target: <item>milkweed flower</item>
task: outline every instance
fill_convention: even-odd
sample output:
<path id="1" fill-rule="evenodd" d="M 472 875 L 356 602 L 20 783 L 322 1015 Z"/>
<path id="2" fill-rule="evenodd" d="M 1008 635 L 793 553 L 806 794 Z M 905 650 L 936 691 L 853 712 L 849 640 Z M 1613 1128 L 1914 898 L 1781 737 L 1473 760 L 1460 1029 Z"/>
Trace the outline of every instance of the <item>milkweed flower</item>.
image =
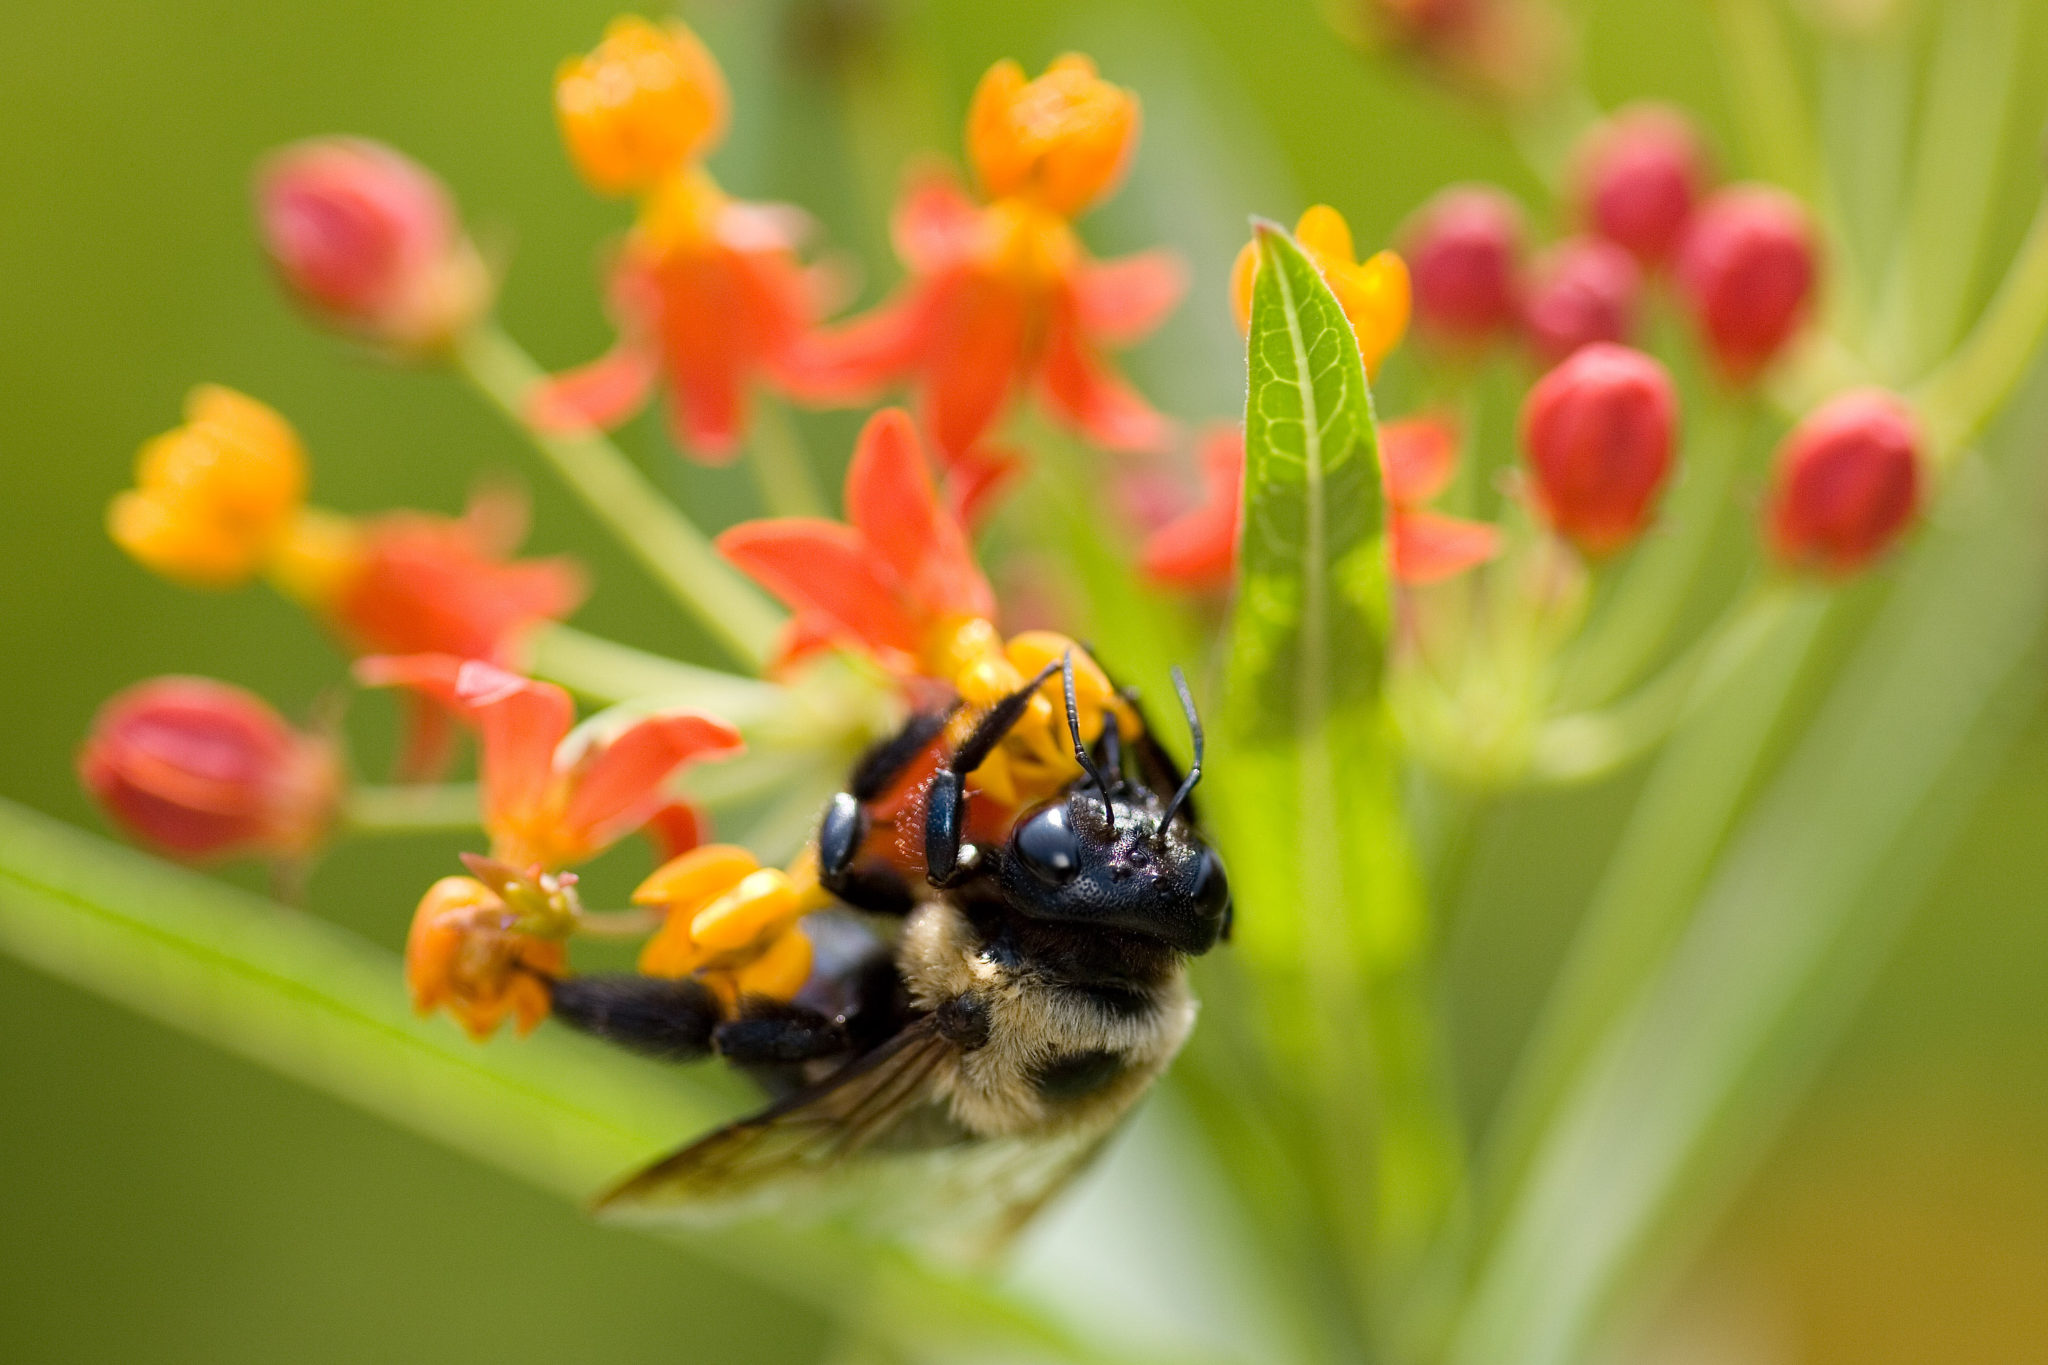
<path id="1" fill-rule="evenodd" d="M 1139 733 L 1138 721 L 1085 651 L 1064 637 L 1036 631 L 1005 640 L 993 624 L 995 597 L 972 552 L 965 531 L 941 498 L 907 412 L 887 408 L 869 420 L 858 441 L 845 483 L 846 524 L 817 518 L 778 518 L 741 523 L 717 537 L 718 551 L 794 611 L 800 638 L 865 654 L 895 674 L 915 704 L 935 704 L 950 691 L 966 708 L 955 724 L 964 734 L 977 710 L 989 707 L 1071 649 L 1084 740 L 1099 734 L 1105 709 L 1116 711 L 1127 736 Z M 1055 789 L 1079 771 L 1070 751 L 1059 679 L 1047 680 L 1023 717 L 975 775 L 977 782 L 1004 805 Z"/>
<path id="2" fill-rule="evenodd" d="M 550 1012 L 549 981 L 566 970 L 566 947 L 559 937 L 546 937 L 521 928 L 519 916 L 488 886 L 474 877 L 450 876 L 435 882 L 421 899 L 409 930 L 405 954 L 405 977 L 416 1011 L 424 1016 L 444 1007 L 478 1042 L 490 1037 L 508 1016 L 520 1034 L 530 1033 Z"/>
<path id="3" fill-rule="evenodd" d="M 1914 517 L 1922 497 L 1924 440 L 1916 417 L 1899 398 L 1882 390 L 1866 388 L 1836 397 L 1802 420 L 1787 437 L 1776 456 L 1766 513 L 1769 543 L 1780 562 L 1838 575 L 1853 573 L 1891 549 Z"/>
<path id="4" fill-rule="evenodd" d="M 1524 302 L 1524 327 L 1531 347 L 1542 364 L 1554 367 L 1582 347 L 1596 342 L 1625 343 L 1632 340 L 1637 327 L 1642 289 L 1641 271 L 1633 257 L 1614 243 L 1596 238 L 1571 238 L 1540 255 L 1531 271 Z"/>
<path id="5" fill-rule="evenodd" d="M 1415 321 L 1425 340 L 1454 351 L 1476 351 L 1509 334 L 1521 319 L 1521 260 L 1524 232 L 1521 208 L 1504 192 L 1486 186 L 1464 186 L 1442 191 L 1420 209 L 1403 232 L 1402 251 L 1412 277 Z"/>
<path id="6" fill-rule="evenodd" d="M 989 203 L 979 205 L 945 176 L 928 172 L 914 179 L 898 209 L 892 235 L 911 278 L 894 298 L 828 336 L 825 347 L 838 381 L 857 391 L 907 381 L 915 388 L 923 426 L 949 463 L 977 447 L 1019 392 L 1033 388 L 1055 416 L 1107 450 L 1151 451 L 1168 443 L 1171 425 L 1114 371 L 1103 352 L 1149 335 L 1177 302 L 1185 284 L 1178 258 L 1158 250 L 1098 263 L 1081 246 L 1070 220 L 1109 192 L 1121 177 L 1137 140 L 1139 117 L 1136 95 L 1101 80 L 1089 58 L 1069 54 L 1029 81 L 1015 61 L 999 62 L 985 74 L 972 101 L 967 124 L 968 157 Z"/>
<path id="7" fill-rule="evenodd" d="M 763 867 L 751 852 L 737 846 L 713 844 L 695 848 L 665 863 L 634 891 L 634 902 L 663 912 L 662 926 L 643 948 L 637 965 L 643 974 L 675 978 L 696 974 L 731 1009 L 743 995 L 788 1000 L 809 978 L 813 957 L 811 943 L 797 924 L 803 916 L 832 903 L 807 862 L 790 871 Z"/>
<path id="8" fill-rule="evenodd" d="M 178 858 L 205 860 L 239 856 L 297 859 L 317 848 L 335 823 L 345 785 L 337 745 L 328 737 L 295 729 L 264 701 L 241 688 L 198 677 L 162 677 L 139 684 L 112 697 L 98 712 L 76 762 L 82 783 L 109 818 L 142 842 Z"/>
<path id="9" fill-rule="evenodd" d="M 1521 444 L 1530 472 L 1536 506 L 1555 531 L 1590 556 L 1606 556 L 1631 544 L 1647 526 L 1674 463 L 1677 393 L 1665 368 L 1651 357 L 1626 347 L 1598 343 L 1584 348 L 1544 376 L 1529 392 L 1521 413 Z"/>
<path id="10" fill-rule="evenodd" d="M 1782 353 L 1810 313 L 1819 267 L 1815 230 L 1805 207 L 1788 193 L 1766 186 L 1747 185 L 1721 190 L 1700 207 L 1685 236 L 1678 263 L 1678 288 L 1698 334 L 1725 379 L 1737 385 L 1750 383 Z"/>
<path id="11" fill-rule="evenodd" d="M 250 581 L 266 568 L 290 532 L 303 506 L 308 478 L 306 456 L 296 432 L 276 411 L 252 398 L 218 385 L 201 385 L 188 394 L 183 425 L 144 444 L 136 459 L 136 488 L 118 495 L 108 509 L 108 533 L 130 556 L 159 575 L 194 587 L 232 587 Z"/>
<path id="12" fill-rule="evenodd" d="M 258 222 L 265 249 L 288 293 L 315 318 L 333 327 L 402 353 L 423 353 L 445 345 L 489 309 L 493 290 L 489 272 L 463 229 L 447 188 L 421 165 L 386 145 L 365 139 L 336 137 L 299 142 L 272 155 L 259 170 L 256 193 Z"/>
<path id="13" fill-rule="evenodd" d="M 1411 283 L 1408 269 L 1399 254 L 1383 249 L 1362 262 L 1358 261 L 1349 225 L 1339 212 L 1326 205 L 1316 205 L 1303 212 L 1293 234 L 1321 272 L 1351 324 L 1369 377 L 1376 376 L 1381 363 L 1405 335 L 1411 314 Z M 1252 296 L 1258 265 L 1256 242 L 1247 242 L 1234 262 L 1231 279 L 1231 300 L 1240 331 L 1249 329 Z"/>
<path id="14" fill-rule="evenodd" d="M 356 676 L 368 686 L 401 686 L 424 693 L 472 722 L 480 732 L 483 824 L 492 841 L 492 857 L 513 868 L 555 871 L 580 864 L 656 818 L 671 802 L 665 784 L 681 767 L 701 759 L 736 753 L 742 746 L 738 732 L 724 720 L 684 710 L 641 719 L 607 738 L 576 746 L 567 745 L 575 713 L 569 695 L 557 686 L 528 679 L 485 662 L 443 655 L 372 656 L 357 663 Z"/>
<path id="15" fill-rule="evenodd" d="M 1688 115 L 1672 105 L 1645 103 L 1628 106 L 1593 128 L 1576 149 L 1573 188 L 1577 218 L 1586 228 L 1627 251 L 1645 268 L 1656 269 L 1669 263 L 1676 254 L 1710 178 L 1709 160 L 1699 131 Z"/>
<path id="16" fill-rule="evenodd" d="M 802 400 L 832 401 L 845 393 L 819 366 L 808 340 L 832 292 L 829 278 L 798 258 L 809 220 L 794 208 L 737 201 L 724 193 L 701 163 L 725 132 L 729 100 L 717 63 L 694 35 L 677 21 L 658 25 L 630 15 L 614 21 L 593 53 L 566 61 L 556 77 L 555 111 L 572 160 L 588 184 L 602 194 L 637 196 L 639 213 L 610 273 L 609 303 L 621 337 L 606 357 L 544 383 L 529 399 L 528 416 L 545 430 L 618 425 L 643 407 L 659 379 L 666 386 L 670 423 L 679 445 L 699 459 L 720 464 L 734 457 L 745 429 L 749 389 L 761 382 Z"/>
<path id="17" fill-rule="evenodd" d="M 1500 545 L 1497 527 L 1437 512 L 1427 505 L 1443 493 L 1455 476 L 1460 438 L 1455 424 L 1442 416 L 1426 415 L 1381 423 L 1378 434 L 1383 489 L 1387 499 L 1391 568 L 1397 582 L 1417 587 L 1457 576 L 1497 556 Z M 1215 429 L 1204 442 L 1200 456 L 1205 493 L 1200 502 L 1147 536 L 1141 557 L 1141 569 L 1154 582 L 1191 591 L 1216 591 L 1228 586 L 1235 572 L 1243 494 L 1244 450 L 1241 429 L 1232 427 Z"/>

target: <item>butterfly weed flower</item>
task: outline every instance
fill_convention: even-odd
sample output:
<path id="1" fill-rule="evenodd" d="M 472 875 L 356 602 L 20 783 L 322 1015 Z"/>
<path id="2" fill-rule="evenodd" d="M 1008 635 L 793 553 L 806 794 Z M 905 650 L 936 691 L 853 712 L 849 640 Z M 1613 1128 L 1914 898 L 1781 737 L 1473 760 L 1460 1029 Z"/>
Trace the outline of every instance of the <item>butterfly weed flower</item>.
<path id="1" fill-rule="evenodd" d="M 1544 366 L 1554 366 L 1582 347 L 1596 342 L 1625 343 L 1633 341 L 1638 327 L 1643 287 L 1641 270 L 1630 254 L 1611 242 L 1596 237 L 1569 238 L 1540 254 L 1530 271 L 1523 306 L 1523 326 L 1531 348 Z"/>
<path id="2" fill-rule="evenodd" d="M 491 307 L 493 285 L 483 260 L 465 233 L 446 187 L 426 169 L 390 147 L 367 139 L 335 137 L 299 142 L 272 155 L 259 170 L 256 191 L 258 224 L 265 249 L 289 295 L 317 321 L 404 355 L 426 354 L 441 349 Z"/>
<path id="3" fill-rule="evenodd" d="M 1030 81 L 1014 61 L 999 62 L 986 73 L 975 94 L 967 121 L 968 156 L 987 201 L 979 204 L 943 174 L 927 172 L 914 178 L 897 211 L 893 237 L 911 278 L 893 298 L 831 334 L 827 349 L 844 383 L 871 391 L 904 381 L 914 388 L 923 425 L 949 463 L 976 449 L 1019 393 L 1034 389 L 1052 414 L 1106 450 L 1153 451 L 1166 445 L 1172 428 L 1111 366 L 1104 351 L 1142 339 L 1162 321 L 1183 293 L 1183 267 L 1168 252 L 1150 251 L 1102 263 L 1091 258 L 1072 229 L 1072 220 L 1115 187 L 1138 139 L 1139 113 L 1135 94 L 1101 80 L 1088 57 L 1068 54 Z"/>
<path id="4" fill-rule="evenodd" d="M 1297 223 L 1294 235 L 1321 272 L 1351 324 L 1369 376 L 1376 376 L 1381 363 L 1405 336 L 1410 319 L 1412 302 L 1410 273 L 1402 257 L 1390 250 L 1381 250 L 1362 262 L 1357 260 L 1351 230 L 1342 215 L 1328 205 L 1314 205 L 1303 213 Z M 1257 243 L 1247 242 L 1234 262 L 1231 279 L 1231 303 L 1241 332 L 1249 329 L 1252 296 L 1258 265 Z"/>
<path id="5" fill-rule="evenodd" d="M 1674 462 L 1677 395 L 1668 373 L 1657 360 L 1627 347 L 1599 344 L 1584 348 L 1544 376 L 1529 392 L 1521 413 L 1521 441 L 1537 509 L 1556 532 L 1592 557 L 1610 556 L 1634 542 L 1648 525 Z"/>
<path id="6" fill-rule="evenodd" d="M 480 734 L 483 823 L 491 838 L 491 857 L 511 867 L 560 871 L 592 858 L 618 840 L 644 827 L 672 802 L 666 784 L 685 764 L 738 752 L 742 745 L 738 731 L 722 719 L 692 711 L 657 714 L 634 722 L 606 738 L 569 745 L 575 710 L 567 691 L 482 662 L 444 655 L 372 656 L 356 664 L 357 678 L 369 686 L 400 686 L 421 691 L 473 723 Z"/>
<path id="7" fill-rule="evenodd" d="M 529 418 L 546 430 L 617 426 L 645 405 L 659 379 L 666 387 L 670 424 L 680 447 L 699 459 L 720 464 L 735 457 L 745 431 L 749 390 L 761 383 L 799 399 L 831 400 L 843 392 L 817 363 L 808 339 L 834 290 L 827 274 L 804 264 L 798 253 L 810 226 L 798 209 L 734 200 L 717 185 L 702 162 L 725 132 L 729 102 L 722 72 L 697 37 L 677 21 L 658 25 L 630 15 L 614 21 L 591 54 L 566 61 L 557 76 L 555 105 L 564 140 L 580 174 L 600 194 L 635 196 L 639 213 L 610 273 L 609 303 L 621 333 L 616 348 L 597 361 L 548 381 L 528 399 Z"/>
<path id="8" fill-rule="evenodd" d="M 1899 398 L 1883 390 L 1865 389 L 1838 396 L 1804 418 L 1785 439 L 1775 459 L 1766 513 L 1769 546 L 1780 563 L 1835 575 L 1853 574 L 1890 550 L 1911 522 L 1923 497 L 1924 439 L 1917 418 Z"/>
<path id="9" fill-rule="evenodd" d="M 1521 207 L 1504 192 L 1487 186 L 1460 186 L 1441 192 L 1419 210 L 1402 234 L 1402 252 L 1412 276 L 1415 323 L 1423 339 L 1444 350 L 1460 354 L 1478 352 L 1512 334 L 1521 319 L 1521 278 L 1524 229 Z"/>
<path id="10" fill-rule="evenodd" d="M 1819 271 L 1815 230 L 1805 206 L 1792 195 L 1768 186 L 1742 185 L 1720 190 L 1700 207 L 1684 237 L 1676 270 L 1680 296 L 1704 345 L 1724 379 L 1737 386 L 1750 384 L 1783 353 L 1810 314 Z"/>
<path id="11" fill-rule="evenodd" d="M 547 981 L 567 970 L 566 948 L 562 936 L 532 932 L 498 893 L 476 877 L 448 876 L 434 883 L 418 903 L 408 934 L 405 952 L 406 982 L 417 1012 L 424 1016 L 444 1007 L 475 1041 L 487 1040 L 509 1016 L 520 1034 L 530 1033 L 551 1011 Z"/>
<path id="12" fill-rule="evenodd" d="M 321 844 L 335 823 L 345 786 L 339 752 L 330 737 L 295 729 L 258 696 L 228 684 L 198 677 L 162 677 L 133 686 L 103 704 L 76 761 L 83 786 L 112 821 L 141 842 L 177 858 L 203 861 L 242 856 L 302 859 Z"/>
<path id="13" fill-rule="evenodd" d="M 712 989 L 729 1011 L 743 995 L 786 1001 L 798 992 L 810 974 L 813 958 L 810 941 L 798 924 L 803 916 L 831 904 L 807 860 L 791 871 L 763 867 L 751 852 L 735 845 L 713 844 L 692 849 L 665 863 L 635 890 L 633 900 L 662 912 L 662 925 L 639 953 L 638 970 L 647 975 L 673 978 L 695 975 Z"/>

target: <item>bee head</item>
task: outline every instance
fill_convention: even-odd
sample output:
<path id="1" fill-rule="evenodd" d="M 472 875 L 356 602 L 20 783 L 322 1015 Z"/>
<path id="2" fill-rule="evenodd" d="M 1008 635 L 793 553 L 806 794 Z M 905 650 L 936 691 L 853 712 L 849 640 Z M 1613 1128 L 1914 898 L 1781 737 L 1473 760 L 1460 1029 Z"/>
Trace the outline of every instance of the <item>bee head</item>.
<path id="1" fill-rule="evenodd" d="M 1113 717 L 1104 734 L 1104 762 L 1099 766 L 1080 741 L 1070 670 L 1066 679 L 1070 731 L 1088 780 L 1020 818 L 992 870 L 1008 904 L 1030 918 L 1144 935 L 1190 955 L 1205 953 L 1227 932 L 1232 900 L 1221 860 L 1195 827 L 1187 801 L 1201 774 L 1203 734 L 1184 680 L 1177 668 L 1173 676 L 1194 736 L 1195 762 L 1170 800 L 1143 784 L 1123 781 Z"/>

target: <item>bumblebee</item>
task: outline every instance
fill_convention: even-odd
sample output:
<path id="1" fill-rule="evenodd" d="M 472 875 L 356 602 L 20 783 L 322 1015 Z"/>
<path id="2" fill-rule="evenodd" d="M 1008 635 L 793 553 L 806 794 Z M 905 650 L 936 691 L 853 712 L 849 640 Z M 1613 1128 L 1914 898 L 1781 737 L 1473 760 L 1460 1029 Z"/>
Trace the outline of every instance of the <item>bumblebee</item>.
<path id="1" fill-rule="evenodd" d="M 1185 1042 L 1196 1016 L 1183 965 L 1227 936 L 1233 907 L 1222 862 L 1199 831 L 1191 795 L 1202 774 L 1203 731 L 1183 676 L 1173 677 L 1193 738 L 1193 764 L 1183 775 L 1144 725 L 1127 747 L 1110 712 L 1093 750 L 1081 740 L 1070 655 L 991 707 L 938 767 L 924 792 L 920 885 L 891 856 L 878 804 L 942 743 L 952 712 L 920 713 L 866 755 L 822 814 L 815 842 L 821 884 L 860 919 L 824 911 L 810 922 L 821 970 L 792 1003 L 743 998 L 730 1016 L 701 982 L 626 975 L 566 977 L 551 984 L 554 1015 L 573 1027 L 635 1050 L 678 1061 L 716 1054 L 756 1074 L 782 1098 L 635 1174 L 599 1201 L 601 1211 L 667 1221 L 697 1221 L 782 1207 L 815 1214 L 844 1210 L 964 1253 L 996 1249 L 1084 1167 Z M 1068 729 L 1082 774 L 1053 799 L 1019 814 L 999 839 L 972 842 L 969 777 L 1023 715 L 1036 689 L 1063 669 Z"/>

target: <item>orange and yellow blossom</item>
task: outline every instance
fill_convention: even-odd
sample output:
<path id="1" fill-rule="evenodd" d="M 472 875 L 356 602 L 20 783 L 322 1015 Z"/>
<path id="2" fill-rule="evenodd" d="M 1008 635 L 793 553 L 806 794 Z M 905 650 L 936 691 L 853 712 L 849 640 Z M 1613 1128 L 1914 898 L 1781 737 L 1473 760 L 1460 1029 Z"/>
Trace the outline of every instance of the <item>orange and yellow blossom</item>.
<path id="1" fill-rule="evenodd" d="M 674 978 L 696 974 L 731 1011 L 743 995 L 785 1000 L 795 995 L 809 977 L 813 956 L 810 941 L 797 925 L 802 916 L 833 903 L 820 887 L 808 856 L 788 871 L 762 867 L 750 851 L 731 845 L 705 845 L 673 858 L 646 879 L 634 893 L 635 903 L 663 910 L 663 925 L 643 948 L 638 965 L 643 974 Z"/>
<path id="2" fill-rule="evenodd" d="M 435 882 L 420 901 L 409 932 L 405 957 L 406 981 L 417 1011 L 424 1016 L 443 1006 L 479 1042 L 491 1036 L 509 1014 L 521 1035 L 530 1032 L 551 1010 L 547 982 L 567 969 L 563 941 L 522 931 L 516 914 L 487 886 L 472 877 L 450 876 Z"/>
<path id="3" fill-rule="evenodd" d="M 1170 440 L 1172 426 L 1114 371 L 1104 349 L 1133 343 L 1154 330 L 1183 293 L 1184 272 L 1176 256 L 1156 250 L 1102 263 L 1091 259 L 1075 235 L 1070 220 L 1112 190 L 1128 164 L 1138 133 L 1138 104 L 1133 93 L 1102 81 L 1089 58 L 1068 54 L 1033 81 L 1011 60 L 993 66 L 978 87 L 967 121 L 967 153 L 988 202 L 978 203 L 942 174 L 915 177 L 897 211 L 893 236 L 911 279 L 894 298 L 825 339 L 822 353 L 839 382 L 856 392 L 906 381 L 915 389 L 922 422 L 949 466 L 972 453 L 1020 392 L 1034 388 L 1054 415 L 1105 449 L 1158 450 Z"/>
<path id="4" fill-rule="evenodd" d="M 1333 207 L 1315 204 L 1298 219 L 1294 236 L 1324 277 L 1352 325 L 1369 378 L 1376 377 L 1380 364 L 1405 336 L 1413 306 L 1408 268 L 1399 254 L 1386 249 L 1358 262 L 1349 224 Z M 1241 331 L 1248 329 L 1258 260 L 1256 242 L 1247 242 L 1235 260 L 1231 280 L 1231 301 Z"/>
<path id="5" fill-rule="evenodd" d="M 614 264 L 608 293 L 620 340 L 608 355 L 547 381 L 529 399 L 529 418 L 546 429 L 618 425 L 642 408 L 659 380 L 666 386 L 671 426 L 679 444 L 698 459 L 721 463 L 735 457 L 745 430 L 749 390 L 758 382 L 805 401 L 834 401 L 843 395 L 843 382 L 820 367 L 810 337 L 834 291 L 826 275 L 803 264 L 797 255 L 809 221 L 794 208 L 743 202 L 725 195 L 701 163 L 725 132 L 729 100 L 716 60 L 685 26 L 626 16 L 614 21 L 593 53 L 566 61 L 556 78 L 555 104 L 562 135 L 580 174 L 599 193 L 638 197 L 639 215 Z"/>

